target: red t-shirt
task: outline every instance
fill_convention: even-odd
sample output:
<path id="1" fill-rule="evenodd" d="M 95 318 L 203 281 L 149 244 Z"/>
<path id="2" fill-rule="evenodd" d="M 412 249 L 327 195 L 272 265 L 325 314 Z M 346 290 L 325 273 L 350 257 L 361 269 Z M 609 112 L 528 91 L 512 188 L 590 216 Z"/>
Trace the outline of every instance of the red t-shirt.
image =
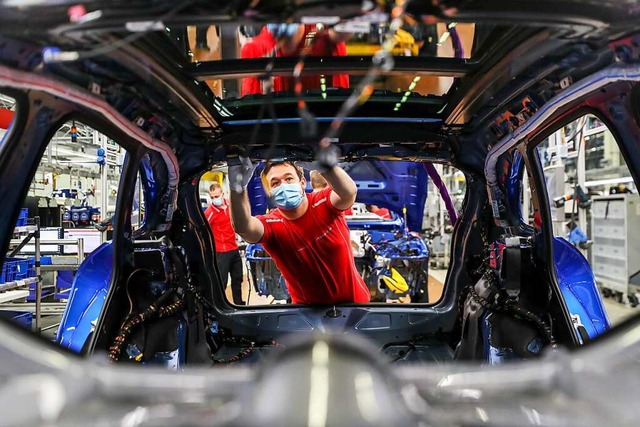
<path id="1" fill-rule="evenodd" d="M 377 215 L 385 219 L 391 219 L 391 215 L 389 210 L 386 208 L 379 208 L 378 210 L 374 212 Z"/>
<path id="2" fill-rule="evenodd" d="M 330 199 L 331 188 L 327 188 L 319 192 L 306 194 L 309 203 L 307 212 L 299 219 L 289 220 L 283 217 L 279 209 L 257 217 L 264 225 L 264 234 L 260 242 L 275 262 L 286 281 L 293 303 L 326 305 L 352 302 L 365 303 L 370 300 L 370 292 L 356 268 L 350 244 L 350 235 L 343 213 L 331 204 Z"/>
<path id="3" fill-rule="evenodd" d="M 213 232 L 216 252 L 222 253 L 238 249 L 234 230 L 231 224 L 229 208 L 225 201 L 224 206 L 218 207 L 210 204 L 205 211 L 205 216 Z"/>
<path id="4" fill-rule="evenodd" d="M 264 26 L 260 33 L 242 47 L 241 54 L 241 58 L 259 58 L 267 56 L 270 56 L 276 44 L 276 40 L 266 26 Z M 250 94 L 262 94 L 262 85 L 259 79 L 254 77 L 249 78 L 243 78 L 241 92 L 242 96 Z"/>
<path id="5" fill-rule="evenodd" d="M 305 33 L 294 54 L 285 55 L 279 50 L 275 53 L 278 57 L 299 55 L 304 50 L 306 43 L 314 42 L 308 56 L 346 56 L 346 43 L 342 41 L 337 43 L 332 41 L 327 31 L 323 30 L 315 32 L 315 25 L 305 25 Z M 257 36 L 243 46 L 241 53 L 241 58 L 257 58 L 271 55 L 276 44 L 276 40 L 265 25 Z M 250 94 L 263 94 L 262 85 L 258 78 L 251 77 L 242 79 L 242 96 Z M 273 91 L 294 91 L 295 79 L 288 77 L 274 77 L 273 82 Z M 345 74 L 337 74 L 335 75 L 327 75 L 326 82 L 329 87 L 349 88 L 349 76 Z M 307 75 L 303 72 L 301 80 L 304 89 L 319 89 L 321 86 L 320 75 Z"/>

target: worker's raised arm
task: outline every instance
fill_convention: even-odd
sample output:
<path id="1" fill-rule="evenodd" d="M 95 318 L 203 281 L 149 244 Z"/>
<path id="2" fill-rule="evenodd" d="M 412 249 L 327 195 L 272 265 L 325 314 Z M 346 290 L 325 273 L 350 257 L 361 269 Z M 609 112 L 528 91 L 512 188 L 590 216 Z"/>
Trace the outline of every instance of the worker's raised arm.
<path id="1" fill-rule="evenodd" d="M 252 176 L 255 167 L 248 158 L 241 158 L 242 164 L 230 166 L 228 171 L 230 187 L 230 209 L 232 224 L 236 233 L 240 235 L 247 243 L 255 243 L 260 241 L 264 233 L 264 227 L 261 221 L 251 215 L 251 210 L 246 188 Z"/>
<path id="2" fill-rule="evenodd" d="M 264 233 L 264 227 L 261 221 L 251 215 L 250 205 L 248 199 L 247 192 L 243 190 L 240 194 L 232 190 L 230 193 L 230 209 L 232 224 L 235 231 L 238 234 L 248 243 L 255 243 L 260 241 Z"/>
<path id="3" fill-rule="evenodd" d="M 321 173 L 323 176 L 331 186 L 333 190 L 330 195 L 330 200 L 333 206 L 340 210 L 345 210 L 351 207 L 356 200 L 357 190 L 356 184 L 353 180 L 343 169 L 338 166 L 334 166 Z"/>

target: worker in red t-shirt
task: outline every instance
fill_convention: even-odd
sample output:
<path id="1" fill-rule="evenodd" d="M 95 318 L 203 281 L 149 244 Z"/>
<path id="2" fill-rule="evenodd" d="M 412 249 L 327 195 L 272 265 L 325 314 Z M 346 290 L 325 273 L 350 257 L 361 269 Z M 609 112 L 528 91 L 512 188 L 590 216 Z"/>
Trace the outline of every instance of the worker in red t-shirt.
<path id="1" fill-rule="evenodd" d="M 376 205 L 366 205 L 367 210 L 372 213 L 376 214 L 384 219 L 392 219 L 390 211 L 386 208 L 381 208 Z"/>
<path id="2" fill-rule="evenodd" d="M 274 261 L 284 277 L 293 303 L 329 305 L 339 303 L 367 303 L 370 299 L 370 292 L 356 268 L 350 244 L 350 236 L 343 211 L 351 207 L 355 200 L 357 191 L 356 185 L 346 172 L 337 165 L 320 171 L 330 186 L 318 192 L 305 194 L 306 185 L 303 170 L 292 162 L 268 162 L 262 173 L 263 183 L 277 207 L 266 215 L 251 216 L 249 202 L 245 189 L 255 168 L 248 159 L 242 159 L 242 165 L 229 167 L 229 178 L 232 185 L 231 198 L 231 213 L 236 232 L 248 242 L 261 243 Z"/>
<path id="3" fill-rule="evenodd" d="M 313 192 L 318 192 L 330 186 L 326 180 L 319 171 L 315 170 L 310 170 L 310 181 Z M 353 215 L 353 209 L 354 208 L 350 207 L 342 212 L 347 216 Z"/>
<path id="4" fill-rule="evenodd" d="M 328 187 L 329 185 L 325 178 L 319 172 L 315 170 L 311 170 L 310 173 L 310 183 L 313 190 L 313 192 L 318 192 Z"/>
<path id="5" fill-rule="evenodd" d="M 216 182 L 211 185 L 209 189 L 209 194 L 211 199 L 211 203 L 205 211 L 205 216 L 213 232 L 216 254 L 217 263 L 224 287 L 226 288 L 229 275 L 231 276 L 231 285 L 233 301 L 235 305 L 244 305 L 246 304 L 242 297 L 242 290 L 243 272 L 242 259 L 239 252 L 234 230 L 231 224 L 229 208 L 224 196 L 221 186 Z"/>
<path id="6" fill-rule="evenodd" d="M 256 58 L 276 56 L 299 56 L 308 47 L 307 56 L 346 56 L 346 45 L 345 40 L 351 35 L 346 33 L 339 33 L 330 29 L 317 30 L 316 25 L 312 24 L 303 25 L 295 24 L 268 24 L 262 28 L 260 33 L 242 47 L 241 58 Z M 242 96 L 250 94 L 260 94 L 264 92 L 260 81 L 257 77 L 243 78 L 241 92 Z M 295 80 L 289 77 L 274 77 L 273 82 L 273 91 L 294 91 Z M 332 87 L 349 88 L 349 76 L 345 74 L 335 74 L 326 78 L 327 86 Z M 320 75 L 303 75 L 301 79 L 302 87 L 306 89 L 321 89 Z"/>

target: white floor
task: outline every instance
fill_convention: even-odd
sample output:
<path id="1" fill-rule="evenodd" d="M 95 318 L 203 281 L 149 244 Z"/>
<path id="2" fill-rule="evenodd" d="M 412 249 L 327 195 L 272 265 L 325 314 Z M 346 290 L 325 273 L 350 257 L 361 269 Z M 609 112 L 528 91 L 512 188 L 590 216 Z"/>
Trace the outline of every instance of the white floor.
<path id="1" fill-rule="evenodd" d="M 446 276 L 448 271 L 447 269 L 435 269 L 430 267 L 429 270 L 429 275 L 435 279 L 439 282 L 443 284 L 445 283 Z"/>
<path id="2" fill-rule="evenodd" d="M 612 325 L 616 325 L 634 315 L 640 314 L 640 306 L 633 308 L 628 305 L 619 303 L 616 300 L 603 298 L 605 308 L 610 322 Z"/>

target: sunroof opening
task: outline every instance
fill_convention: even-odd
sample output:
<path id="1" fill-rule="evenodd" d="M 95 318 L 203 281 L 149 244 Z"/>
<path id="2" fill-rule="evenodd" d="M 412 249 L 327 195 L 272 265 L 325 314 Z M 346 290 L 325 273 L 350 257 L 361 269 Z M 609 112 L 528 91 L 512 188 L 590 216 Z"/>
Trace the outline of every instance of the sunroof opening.
<path id="1" fill-rule="evenodd" d="M 447 94 L 455 79 L 451 77 L 441 77 L 408 74 L 404 75 L 379 76 L 374 83 L 374 90 L 377 98 L 382 96 L 386 98 L 396 97 L 398 102 L 418 99 L 420 95 L 425 96 L 432 95 L 441 96 Z M 226 101 L 225 105 L 240 98 L 245 99 L 249 95 L 277 94 L 280 100 L 296 98 L 294 77 L 278 76 L 272 77 L 268 87 L 264 87 L 265 82 L 257 77 L 239 78 L 241 79 L 206 80 L 207 84 L 221 98 Z M 362 76 L 344 74 L 344 85 L 336 85 L 332 83 L 332 76 L 314 73 L 313 75 L 306 74 L 301 80 L 303 90 L 302 94 L 306 98 L 313 98 L 314 102 L 330 101 L 342 96 L 346 97 L 352 89 L 357 89 Z"/>
<path id="2" fill-rule="evenodd" d="M 353 88 L 357 85 L 371 60 L 367 59 L 380 50 L 389 30 L 387 22 L 370 22 L 361 20 L 334 24 L 323 22 L 289 23 L 273 23 L 246 25 L 191 26 L 180 28 L 167 28 L 167 33 L 178 45 L 188 62 L 198 64 L 236 60 L 252 60 L 266 58 L 308 58 L 310 63 L 313 58 L 320 58 L 329 63 L 334 58 L 360 58 L 365 68 L 357 72 L 344 62 L 344 68 L 322 71 L 303 69 L 300 81 L 303 89 Z M 475 23 L 443 23 L 427 24 L 416 22 L 408 22 L 392 36 L 394 43 L 390 53 L 395 57 L 410 57 L 427 61 L 435 59 L 469 59 L 477 45 Z M 292 62 L 285 71 L 269 72 L 266 67 L 255 69 L 254 61 L 247 61 L 247 66 L 251 73 L 237 78 L 204 78 L 207 84 L 216 96 L 225 99 L 272 92 L 293 91 L 296 82 L 291 76 L 296 63 Z M 388 90 L 400 93 L 408 91 L 423 94 L 443 95 L 447 92 L 453 82 L 452 75 L 425 75 L 413 72 L 394 75 L 381 75 L 376 82 L 376 89 Z M 242 69 L 243 63 L 234 62 L 235 70 Z M 488 33 L 483 27 L 480 34 Z"/>

